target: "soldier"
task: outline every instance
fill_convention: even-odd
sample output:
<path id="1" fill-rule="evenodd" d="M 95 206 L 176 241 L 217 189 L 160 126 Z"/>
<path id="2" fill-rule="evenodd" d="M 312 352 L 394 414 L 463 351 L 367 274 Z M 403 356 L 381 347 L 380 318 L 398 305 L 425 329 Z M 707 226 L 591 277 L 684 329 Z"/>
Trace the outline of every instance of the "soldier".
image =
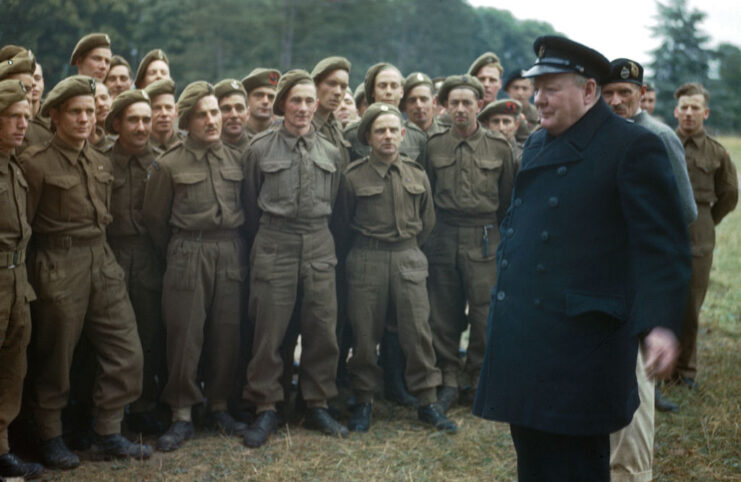
<path id="1" fill-rule="evenodd" d="M 652 83 L 647 82 L 645 83 L 646 89 L 645 93 L 641 96 L 641 108 L 646 111 L 649 115 L 653 115 L 656 103 L 656 97 L 657 93 Z"/>
<path id="2" fill-rule="evenodd" d="M 349 154 L 350 144 L 343 138 L 342 129 L 334 114 L 341 103 L 348 84 L 351 65 L 349 61 L 343 57 L 328 57 L 317 63 L 311 73 L 317 89 L 318 106 L 315 114 L 312 119 L 312 125 L 315 131 L 323 135 L 338 148 L 343 158 L 339 169 L 344 170 L 349 163 Z"/>
<path id="3" fill-rule="evenodd" d="M 503 67 L 497 55 L 492 52 L 486 52 L 476 59 L 469 68 L 468 74 L 478 79 L 482 85 L 484 90 L 483 103 L 484 107 L 495 100 L 502 84 L 501 79 L 503 72 Z"/>
<path id="4" fill-rule="evenodd" d="M 403 94 L 403 77 L 400 71 L 394 66 L 388 63 L 379 63 L 369 67 L 364 80 L 365 101 L 368 106 L 375 102 L 383 102 L 399 108 Z M 403 139 L 400 148 L 400 152 L 411 158 L 416 160 L 423 149 L 426 141 L 426 135 L 413 123 L 405 122 L 406 134 Z M 370 148 L 359 140 L 357 136 L 358 122 L 349 124 L 345 129 L 344 136 L 352 145 L 351 159 L 359 159 L 369 154 Z"/>
<path id="5" fill-rule="evenodd" d="M 18 154 L 30 145 L 38 144 L 42 144 L 50 140 L 53 135 L 51 128 L 51 123 L 49 118 L 40 114 L 41 100 L 43 95 L 44 87 L 43 71 L 40 64 L 36 62 L 31 81 L 32 86 L 29 97 L 32 109 L 32 119 L 29 123 L 23 143 L 17 150 Z M 15 69 L 20 67 L 19 63 L 29 63 L 25 58 L 22 62 L 16 62 Z M 7 50 L 5 52 L 13 52 Z"/>
<path id="6" fill-rule="evenodd" d="M 363 113 L 364 113 L 368 106 L 365 96 L 365 92 L 364 83 L 361 82 L 356 88 L 354 92 L 353 97 L 358 115 L 358 117 L 362 117 Z"/>
<path id="7" fill-rule="evenodd" d="M 111 213 L 114 219 L 107 231 L 109 241 L 117 260 L 124 270 L 128 293 L 136 316 L 137 326 L 143 352 L 143 385 L 141 397 L 130 406 L 126 421 L 128 429 L 136 433 L 152 434 L 162 432 L 167 428 L 156 413 L 157 402 L 164 380 L 164 334 L 161 316 L 161 304 L 163 268 L 162 260 L 156 252 L 142 220 L 142 210 L 147 170 L 156 157 L 149 144 L 152 116 L 149 96 L 142 90 L 125 90 L 114 100 L 111 111 L 105 122 L 106 132 L 119 136 L 113 146 L 106 152 L 113 166 L 113 189 L 111 201 Z"/>
<path id="8" fill-rule="evenodd" d="M 163 451 L 175 450 L 194 435 L 191 408 L 205 400 L 199 378 L 199 360 L 204 357 L 202 368 L 211 426 L 228 435 L 240 434 L 247 426 L 234 420 L 227 411 L 227 401 L 233 386 L 239 351 L 240 291 L 246 275 L 246 250 L 238 231 L 245 221 L 241 200 L 243 173 L 240 161 L 230 150 L 224 148 L 221 141 L 221 115 L 212 85 L 202 81 L 188 84 L 178 99 L 178 126 L 189 131 L 186 139 L 163 154 L 150 168 L 142 210 L 144 223 L 166 264 L 163 286 L 162 309 L 166 333 L 168 378 L 161 399 L 172 408 L 172 424 L 166 433 L 157 440 L 157 448 Z"/>
<path id="9" fill-rule="evenodd" d="M 738 196 L 738 182 L 736 170 L 726 149 L 704 131 L 704 122 L 709 116 L 709 93 L 702 85 L 694 83 L 681 85 L 674 93 L 677 103 L 673 113 L 679 123 L 676 132 L 684 146 L 688 171 L 698 209 L 697 219 L 689 227 L 692 250 L 692 270 L 689 301 L 683 316 L 680 338 L 680 354 L 673 378 L 691 389 L 697 388 L 696 376 L 697 372 L 697 333 L 700 310 L 707 292 L 715 242 L 715 226 L 736 207 Z"/>
<path id="10" fill-rule="evenodd" d="M 259 133 L 269 128 L 273 121 L 273 105 L 275 97 L 275 93 L 280 77 L 280 72 L 274 69 L 256 68 L 251 71 L 246 77 L 242 79 L 242 84 L 247 94 L 247 102 L 249 114 L 246 127 L 247 132 L 250 139 Z"/>
<path id="11" fill-rule="evenodd" d="M 339 121 L 343 129 L 351 122 L 359 119 L 352 90 L 348 87 L 347 88 L 341 104 L 335 112 L 337 120 Z"/>
<path id="12" fill-rule="evenodd" d="M 26 373 L 26 349 L 30 339 L 31 325 L 29 302 L 35 299 L 35 293 L 28 282 L 25 261 L 31 230 L 26 217 L 26 199 L 28 187 L 15 155 L 15 149 L 21 145 L 31 114 L 24 85 L 18 80 L 2 80 L 0 84 L 0 205 L 4 214 L 0 219 L 0 284 L 3 295 L 0 307 L 0 365 L 2 369 L 0 376 L 0 478 L 35 478 L 43 472 L 43 466 L 33 463 L 25 463 L 11 452 L 8 440 L 8 426 L 17 416 L 20 410 L 24 378 Z"/>
<path id="13" fill-rule="evenodd" d="M 306 426 L 330 435 L 347 436 L 347 429 L 332 418 L 327 409 L 327 400 L 337 395 L 335 380 L 338 356 L 338 348 L 335 334 L 337 311 L 335 285 L 335 249 L 328 225 L 340 179 L 341 155 L 336 147 L 313 129 L 311 122 L 317 105 L 316 88 L 308 71 L 292 70 L 281 76 L 273 106 L 274 114 L 284 116 L 279 126 L 256 136 L 251 143 L 245 165 L 246 177 L 244 202 L 250 236 L 254 236 L 251 259 L 249 314 L 254 327 L 253 355 L 247 370 L 247 385 L 243 396 L 256 405 L 257 417 L 245 434 L 244 441 L 248 447 L 260 447 L 277 428 L 276 404 L 283 400 L 284 392 L 279 381 L 283 368 L 279 349 L 300 291 L 303 296 L 300 306 L 302 345 L 300 381 L 303 397 L 307 404 Z"/>
<path id="14" fill-rule="evenodd" d="M 160 155 L 182 140 L 184 137 L 180 130 L 176 129 L 175 120 L 178 116 L 177 106 L 175 102 L 175 83 L 170 79 L 162 79 L 152 83 L 145 89 L 151 101 L 152 113 L 152 128 L 150 138 L 150 144 L 156 155 Z"/>
<path id="15" fill-rule="evenodd" d="M 152 454 L 149 446 L 132 443 L 120 435 L 124 407 L 138 398 L 141 391 L 142 353 L 133 310 L 126 292 L 123 273 L 105 239 L 106 226 L 111 223 L 110 200 L 113 177 L 111 162 L 86 142 L 94 121 L 95 80 L 86 76 L 72 76 L 55 85 L 40 112 L 50 116 L 55 127 L 55 135 L 48 144 L 27 149 L 23 154 L 23 164 L 28 183 L 28 217 L 34 232 L 34 250 L 29 273 L 39 298 L 33 305 L 34 335 L 29 355 L 33 362 L 34 374 L 31 380 L 29 401 L 41 438 L 41 457 L 44 464 L 51 468 L 70 469 L 79 465 L 79 458 L 67 448 L 62 438 L 61 412 L 67 403 L 70 384 L 70 368 L 74 349 L 83 331 L 93 344 L 101 371 L 96 379 L 93 400 L 95 405 L 94 454 L 102 458 L 147 458 Z"/>
<path id="16" fill-rule="evenodd" d="M 43 74 L 43 69 L 40 63 L 37 62 L 35 70 L 33 76 L 32 101 L 32 117 L 37 115 L 40 109 L 45 85 Z"/>
<path id="17" fill-rule="evenodd" d="M 106 118 L 111 108 L 112 101 L 107 88 L 102 82 L 97 82 L 95 93 L 95 117 L 96 121 L 91 133 L 89 140 L 91 145 L 102 152 L 106 151 L 111 147 L 115 140 L 109 135 L 107 135 L 104 126 Z"/>
<path id="18" fill-rule="evenodd" d="M 36 63 L 35 59 L 31 51 L 24 49 L 13 57 L 4 61 L 0 65 L 0 80 L 12 79 L 21 81 L 25 90 L 27 99 L 31 104 L 33 101 L 33 86 L 34 82 L 33 75 L 35 71 Z"/>
<path id="19" fill-rule="evenodd" d="M 666 150 L 680 195 L 684 217 L 688 225 L 694 221 L 697 216 L 697 210 L 687 172 L 683 147 L 675 133 L 666 125 L 655 120 L 640 108 L 640 100 L 645 88 L 643 81 L 643 67 L 638 63 L 629 59 L 621 58 L 610 62 L 610 75 L 603 81 L 602 94 L 605 101 L 616 114 L 624 118 L 632 120 L 660 137 Z M 678 411 L 678 406 L 663 398 L 658 387 L 654 388 L 654 383 L 646 373 L 643 350 L 639 350 L 636 365 L 636 378 L 638 382 L 640 405 L 628 426 L 610 435 L 611 457 L 611 475 L 613 480 L 628 479 L 652 480 L 652 469 L 654 438 L 654 408 L 664 411 Z"/>
<path id="20" fill-rule="evenodd" d="M 511 73 L 507 78 L 503 87 L 508 96 L 520 103 L 522 107 L 522 115 L 524 122 L 520 122 L 516 134 L 516 141 L 523 144 L 532 131 L 539 127 L 540 118 L 536 107 L 530 102 L 530 98 L 533 94 L 533 83 L 531 79 L 523 77 L 525 70 L 520 69 Z"/>
<path id="21" fill-rule="evenodd" d="M 114 55 L 112 56 L 110 69 L 104 83 L 108 89 L 113 100 L 120 94 L 130 89 L 132 85 L 131 70 L 130 64 L 121 55 Z"/>
<path id="22" fill-rule="evenodd" d="M 517 100 L 509 99 L 502 99 L 489 104 L 482 109 L 478 116 L 478 120 L 484 128 L 501 133 L 507 140 L 512 148 L 515 170 L 515 174 L 520 166 L 523 145 L 516 138 L 516 133 L 522 121 L 522 106 Z"/>
<path id="23" fill-rule="evenodd" d="M 444 132 L 448 127 L 441 124 L 436 112 L 437 101 L 436 96 L 432 93 L 434 88 L 431 79 L 426 74 L 419 72 L 414 72 L 406 77 L 404 84 L 404 95 L 401 103 L 402 109 L 409 117 L 409 121 L 413 123 L 429 137 L 438 133 Z"/>
<path id="24" fill-rule="evenodd" d="M 76 45 L 70 59 L 70 65 L 77 67 L 79 75 L 84 75 L 92 77 L 102 83 L 105 79 L 109 70 L 112 56 L 110 39 L 108 35 L 103 33 L 91 33 L 81 38 Z"/>
<path id="25" fill-rule="evenodd" d="M 496 281 L 496 250 L 500 237 L 498 225 L 509 205 L 514 173 L 512 150 L 507 141 L 500 133 L 489 131 L 479 126 L 476 117 L 483 103 L 484 89 L 477 79 L 469 75 L 447 77 L 437 97 L 446 108 L 454 123 L 452 129 L 429 138 L 423 161 L 431 183 L 436 209 L 437 224 L 423 248 L 431 266 L 428 286 L 431 305 L 431 324 L 437 361 L 443 375 L 443 386 L 439 394 L 439 401 L 445 412 L 457 400 L 460 388 L 465 388 L 464 372 L 469 378 L 474 393 L 485 350 L 486 324 L 490 292 Z M 469 325 L 470 331 L 465 367 L 459 355 L 460 337 Z"/>
<path id="26" fill-rule="evenodd" d="M 147 53 L 142 59 L 137 70 L 134 82 L 135 87 L 139 89 L 143 89 L 159 79 L 171 79 L 168 59 L 165 53 L 160 49 L 154 49 Z"/>
<path id="27" fill-rule="evenodd" d="M 215 94 L 217 98 L 221 112 L 223 125 L 222 130 L 222 141 L 225 146 L 234 150 L 239 158 L 246 150 L 250 139 L 245 129 L 249 114 L 246 103 L 247 94 L 242 84 L 237 79 L 225 79 L 215 85 Z"/>
<path id="28" fill-rule="evenodd" d="M 348 364 L 356 401 L 348 427 L 353 431 L 368 431 L 370 424 L 373 396 L 380 385 L 381 371 L 376 362 L 376 346 L 381 340 L 389 309 L 396 314 L 389 319 L 397 322 L 400 341 L 407 360 L 405 378 L 410 391 L 419 399 L 418 419 L 440 430 L 453 433 L 457 430 L 457 424 L 445 417 L 437 403 L 437 388 L 443 379 L 436 365 L 429 322 L 429 302 L 426 289 L 427 261 L 419 246 L 431 232 L 435 222 L 434 207 L 429 182 L 423 168 L 413 160 L 398 154 L 404 132 L 401 112 L 386 103 L 375 103 L 365 112 L 358 128 L 362 141 L 371 145 L 371 155 L 349 165 L 342 196 L 346 221 L 355 234 L 347 261 L 347 274 L 349 285 L 349 314 L 353 329 L 353 353 Z"/>

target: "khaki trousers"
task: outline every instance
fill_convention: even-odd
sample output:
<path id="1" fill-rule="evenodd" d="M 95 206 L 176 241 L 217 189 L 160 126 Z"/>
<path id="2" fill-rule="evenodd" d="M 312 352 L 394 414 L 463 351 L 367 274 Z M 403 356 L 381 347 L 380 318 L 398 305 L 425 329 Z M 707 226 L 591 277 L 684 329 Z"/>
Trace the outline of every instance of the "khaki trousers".
<path id="1" fill-rule="evenodd" d="M 173 409 L 187 408 L 202 402 L 204 398 L 199 377 L 201 372 L 205 383 L 205 395 L 212 410 L 226 410 L 229 396 L 233 388 L 239 354 L 240 334 L 240 318 L 242 286 L 247 270 L 244 244 L 235 231 L 232 235 L 215 236 L 211 239 L 197 239 L 175 234 L 169 242 L 167 257 L 167 266 L 163 283 L 162 309 L 166 335 L 168 379 L 161 398 Z"/>
<path id="2" fill-rule="evenodd" d="M 31 324 L 29 302 L 34 298 L 33 291 L 28 284 L 25 264 L 20 264 L 12 268 L 0 267 L 0 334 L 0 456 L 9 452 L 8 431 L 8 426 L 19 414 L 23 389 L 23 381 L 26 374 L 27 366 L 26 349 L 29 342 L 31 331 Z"/>
<path id="3" fill-rule="evenodd" d="M 102 242 L 89 246 L 52 247 L 38 249 L 31 264 L 32 280 L 39 299 L 31 305 L 34 334 L 30 349 L 34 371 L 30 381 L 30 402 L 42 441 L 62 435 L 61 411 L 67 404 L 70 386 L 70 371 L 74 349 L 84 331 L 93 346 L 100 369 L 96 377 L 93 398 L 95 409 L 95 431 L 102 436 L 119 432 L 125 406 L 140 397 L 142 382 L 142 353 L 133 310 L 127 294 L 123 271 L 117 263 L 109 246 Z"/>
<path id="4" fill-rule="evenodd" d="M 380 342 L 388 320 L 397 320 L 399 340 L 406 359 L 405 379 L 408 389 L 419 398 L 421 406 L 437 401 L 436 389 L 442 382 L 440 371 L 435 365 L 435 357 L 429 320 L 429 302 L 426 286 L 428 271 L 427 259 L 418 247 L 396 251 L 352 248 L 347 258 L 348 298 L 349 317 L 353 332 L 352 356 L 348 363 L 351 385 L 359 402 L 370 402 L 381 385 L 382 370 L 377 363 L 377 346 Z"/>
<path id="5" fill-rule="evenodd" d="M 649 379 L 645 371 L 643 352 L 639 348 L 636 367 L 640 404 L 630 424 L 621 430 L 610 435 L 610 468 L 612 481 L 632 481 L 639 482 L 652 480 L 652 471 L 654 436 L 654 396 L 655 384 L 653 380 Z"/>
<path id="6" fill-rule="evenodd" d="M 335 380 L 338 358 L 338 347 L 335 333 L 337 314 L 335 275 L 336 260 L 333 239 L 327 227 L 308 233 L 297 233 L 278 230 L 266 225 L 261 225 L 253 245 L 251 257 L 249 314 L 254 327 L 252 358 L 247 369 L 247 384 L 243 396 L 257 405 L 258 412 L 275 408 L 275 404 L 285 399 L 280 380 L 284 365 L 279 352 L 298 297 L 302 300 L 299 310 L 302 347 L 299 374 L 302 394 L 308 406 L 322 406 L 337 393 Z"/>

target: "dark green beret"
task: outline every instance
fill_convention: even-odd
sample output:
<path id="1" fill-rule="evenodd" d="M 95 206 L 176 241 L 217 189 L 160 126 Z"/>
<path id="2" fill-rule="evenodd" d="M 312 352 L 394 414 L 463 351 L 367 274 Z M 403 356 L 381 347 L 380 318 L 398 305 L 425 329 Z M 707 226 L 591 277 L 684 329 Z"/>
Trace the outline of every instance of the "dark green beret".
<path id="1" fill-rule="evenodd" d="M 178 127 L 181 129 L 186 129 L 189 121 L 190 113 L 200 99 L 210 95 L 215 95 L 214 87 L 206 81 L 196 81 L 187 85 L 181 94 L 177 101 L 178 115 Z"/>
<path id="2" fill-rule="evenodd" d="M 113 55 L 111 59 L 110 68 L 111 69 L 112 69 L 117 66 L 121 65 L 125 66 L 128 70 L 129 71 L 129 75 L 131 75 L 132 71 L 131 67 L 129 63 L 125 58 L 120 55 Z"/>
<path id="3" fill-rule="evenodd" d="M 643 85 L 643 68 L 639 63 L 629 59 L 623 58 L 619 58 L 610 62 L 610 71 L 609 75 L 603 84 L 622 82 L 629 82 L 641 86 Z"/>
<path id="4" fill-rule="evenodd" d="M 279 71 L 274 69 L 258 68 L 254 68 L 247 76 L 242 79 L 242 85 L 247 93 L 256 88 L 263 87 L 269 87 L 276 88 L 279 82 L 281 75 Z"/>
<path id="5" fill-rule="evenodd" d="M 112 104 L 111 109 L 105 120 L 105 129 L 108 133 L 117 134 L 117 133 L 113 128 L 113 120 L 119 116 L 128 106 L 138 102 L 144 102 L 151 106 L 151 101 L 149 96 L 145 90 L 136 89 L 124 91 L 115 98 Z"/>
<path id="6" fill-rule="evenodd" d="M 0 61 L 4 61 L 10 59 L 14 57 L 18 54 L 26 50 L 24 47 L 12 44 L 4 45 L 0 50 Z"/>
<path id="7" fill-rule="evenodd" d="M 160 79 L 154 82 L 149 85 L 144 89 L 147 93 L 151 99 L 163 94 L 170 94 L 174 96 L 176 91 L 175 86 L 175 82 L 171 79 L 166 78 L 164 79 Z"/>
<path id="8" fill-rule="evenodd" d="M 276 96 L 273 105 L 273 112 L 277 115 L 283 115 L 284 113 L 280 107 L 282 101 L 287 95 L 291 89 L 291 88 L 300 83 L 309 83 L 314 84 L 313 80 L 307 71 L 299 69 L 291 70 L 282 75 L 277 85 Z"/>
<path id="9" fill-rule="evenodd" d="M 48 117 L 50 108 L 55 108 L 61 105 L 70 98 L 78 96 L 88 96 L 95 97 L 96 81 L 91 77 L 83 75 L 74 75 L 64 79 L 55 85 L 49 94 L 48 94 L 40 112 L 43 117 Z"/>
<path id="10" fill-rule="evenodd" d="M 381 62 L 383 63 L 378 63 L 370 67 L 367 72 L 364 81 L 364 87 L 366 102 L 370 105 L 375 102 L 374 96 L 375 78 L 382 70 L 393 70 L 400 72 L 395 66 L 389 63 Z M 404 81 L 402 76 L 401 78 L 402 87 Z"/>
<path id="11" fill-rule="evenodd" d="M 454 89 L 459 88 L 467 88 L 473 91 L 476 95 L 478 99 L 482 99 L 484 95 L 484 88 L 477 78 L 468 74 L 456 75 L 447 77 L 440 88 L 437 97 L 439 103 L 444 105 L 447 101 L 449 93 Z"/>
<path id="12" fill-rule="evenodd" d="M 16 103 L 27 99 L 26 94 L 26 90 L 22 83 L 19 80 L 11 79 L 0 81 L 0 113 L 4 111 L 11 106 Z"/>
<path id="13" fill-rule="evenodd" d="M 533 49 L 537 57 L 535 64 L 525 73 L 523 77 L 534 77 L 547 74 L 562 73 L 576 73 L 588 78 L 593 78 L 600 84 L 607 78 L 610 72 L 610 63 L 602 54 L 593 49 L 564 37 L 550 35 L 538 37 L 533 44 Z"/>
<path id="14" fill-rule="evenodd" d="M 358 125 L 357 133 L 357 137 L 360 142 L 365 145 L 368 145 L 366 136 L 376 118 L 383 114 L 392 114 L 398 117 L 403 123 L 403 117 L 400 111 L 392 105 L 381 102 L 377 102 L 370 105 L 364 113 Z"/>
<path id="15" fill-rule="evenodd" d="M 411 90 L 415 87 L 422 85 L 428 85 L 430 88 L 431 94 L 434 89 L 432 81 L 429 76 L 423 73 L 419 72 L 414 72 L 406 77 L 404 81 L 404 97 L 406 97 Z M 402 100 L 402 106 L 404 101 Z"/>
<path id="16" fill-rule="evenodd" d="M 522 106 L 519 101 L 512 99 L 502 99 L 491 103 L 490 103 L 482 109 L 478 116 L 478 120 L 484 122 L 490 115 L 497 114 L 503 114 L 518 117 L 522 112 Z"/>
<path id="17" fill-rule="evenodd" d="M 358 107 L 359 107 L 361 103 L 365 98 L 365 92 L 364 83 L 360 83 L 356 88 L 354 92 L 353 97 L 357 108 Z"/>
<path id="18" fill-rule="evenodd" d="M 0 80 L 5 79 L 11 75 L 16 74 L 29 74 L 33 75 L 36 65 L 35 59 L 31 51 L 27 50 L 24 50 L 15 56 L 0 63 Z"/>
<path id="19" fill-rule="evenodd" d="M 495 53 L 491 52 L 486 52 L 480 56 L 472 63 L 467 72 L 469 75 L 476 76 L 481 68 L 487 65 L 491 65 L 497 67 L 501 70 L 503 70 L 499 57 Z"/>
<path id="20" fill-rule="evenodd" d="M 503 85 L 503 90 L 507 90 L 508 87 L 513 81 L 526 78 L 524 76 L 526 69 L 519 69 L 510 73 L 507 77 Z"/>
<path id="21" fill-rule="evenodd" d="M 143 82 L 149 64 L 156 60 L 160 60 L 165 62 L 169 67 L 169 61 L 164 51 L 160 49 L 154 49 L 147 53 L 142 59 L 138 67 L 134 83 L 137 88 L 141 88 L 140 84 Z"/>
<path id="22" fill-rule="evenodd" d="M 111 43 L 108 34 L 102 33 L 91 33 L 81 38 L 76 45 L 72 53 L 69 64 L 74 66 L 79 59 L 92 49 L 102 47 L 106 47 L 110 49 Z"/>
<path id="23" fill-rule="evenodd" d="M 346 58 L 338 56 L 331 56 L 333 57 L 328 57 L 318 62 L 310 74 L 315 83 L 319 83 L 328 74 L 336 70 L 345 70 L 349 74 L 351 67 L 351 63 Z"/>
<path id="24" fill-rule="evenodd" d="M 221 81 L 214 86 L 215 94 L 218 100 L 221 100 L 222 98 L 232 94 L 242 94 L 246 99 L 247 94 L 242 84 L 238 80 L 229 78 Z"/>

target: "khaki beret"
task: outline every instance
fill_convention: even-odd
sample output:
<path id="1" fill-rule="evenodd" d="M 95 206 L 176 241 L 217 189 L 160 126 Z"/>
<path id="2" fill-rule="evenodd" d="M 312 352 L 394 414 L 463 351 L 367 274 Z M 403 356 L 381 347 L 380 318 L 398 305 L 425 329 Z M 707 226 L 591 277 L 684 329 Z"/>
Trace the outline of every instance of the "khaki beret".
<path id="1" fill-rule="evenodd" d="M 358 107 L 359 107 L 361 103 L 365 98 L 365 92 L 364 83 L 360 83 L 356 88 L 354 92 L 353 97 L 357 108 Z"/>
<path id="2" fill-rule="evenodd" d="M 349 74 L 351 67 L 351 63 L 346 58 L 338 56 L 331 56 L 319 61 L 311 72 L 311 76 L 315 83 L 319 83 L 327 75 L 333 71 L 338 70 L 345 70 Z"/>
<path id="3" fill-rule="evenodd" d="M 166 94 L 170 94 L 174 96 L 176 91 L 174 81 L 171 79 L 159 79 L 149 85 L 144 89 L 151 99 L 153 99 L 160 95 Z"/>
<path id="4" fill-rule="evenodd" d="M 269 87 L 276 88 L 279 82 L 281 75 L 279 71 L 274 69 L 259 68 L 255 68 L 245 77 L 241 81 L 244 88 L 247 93 L 256 88 L 263 87 Z"/>
<path id="5" fill-rule="evenodd" d="M 0 61 L 4 61 L 10 59 L 14 57 L 18 54 L 26 50 L 24 47 L 12 44 L 4 45 L 0 50 Z"/>
<path id="6" fill-rule="evenodd" d="M 22 83 L 19 80 L 11 79 L 0 81 L 0 113 L 4 111 L 15 103 L 25 100 L 27 100 L 26 95 L 26 90 Z"/>
<path id="7" fill-rule="evenodd" d="M 229 78 L 221 81 L 214 86 L 215 94 L 218 100 L 221 100 L 222 98 L 232 94 L 242 94 L 246 99 L 247 94 L 242 84 L 238 80 Z"/>
<path id="8" fill-rule="evenodd" d="M 138 102 L 144 102 L 151 106 L 151 101 L 149 96 L 145 90 L 139 89 L 124 91 L 115 98 L 112 104 L 111 109 L 105 120 L 104 126 L 107 132 L 113 134 L 118 134 L 113 128 L 113 120 L 119 116 L 128 106 Z"/>
<path id="9" fill-rule="evenodd" d="M 92 49 L 102 47 L 106 47 L 110 49 L 111 45 L 109 34 L 101 33 L 91 33 L 81 38 L 76 45 L 72 53 L 69 64 L 74 66 L 79 59 Z"/>
<path id="10" fill-rule="evenodd" d="M 370 67 L 367 72 L 364 81 L 364 88 L 366 101 L 369 105 L 375 102 L 374 96 L 375 78 L 381 71 L 389 69 L 390 70 L 401 71 L 393 65 L 388 63 L 382 62 L 383 63 L 378 63 Z M 404 80 L 402 76 L 401 81 L 403 85 Z"/>
<path id="11" fill-rule="evenodd" d="M 430 87 L 430 91 L 433 92 L 434 89 L 432 81 L 429 76 L 421 72 L 414 72 L 406 77 L 404 81 L 404 98 L 406 98 L 409 92 L 414 88 L 420 85 L 427 85 Z M 402 106 L 404 102 L 404 99 L 402 99 Z"/>
<path id="12" fill-rule="evenodd" d="M 392 114 L 398 117 L 403 123 L 403 118 L 401 113 L 395 106 L 381 102 L 376 102 L 368 107 L 368 108 L 364 113 L 358 125 L 357 133 L 357 137 L 360 142 L 365 145 L 368 145 L 366 135 L 376 118 L 383 114 Z"/>
<path id="13" fill-rule="evenodd" d="M 484 88 L 477 78 L 468 74 L 456 75 L 447 77 L 440 89 L 437 96 L 439 104 L 446 104 L 449 93 L 454 89 L 459 88 L 467 88 L 471 90 L 476 94 L 478 99 L 482 99 L 484 95 Z"/>
<path id="14" fill-rule="evenodd" d="M 502 99 L 491 103 L 490 103 L 482 109 L 478 116 L 478 120 L 484 122 L 490 115 L 497 114 L 501 114 L 510 115 L 514 117 L 519 117 L 522 112 L 522 106 L 519 101 L 512 99 Z"/>
<path id="15" fill-rule="evenodd" d="M 169 67 L 169 61 L 165 53 L 160 49 L 154 49 L 147 53 L 142 59 L 138 67 L 134 83 L 137 88 L 141 88 L 140 84 L 144 79 L 148 65 L 152 62 L 156 60 L 160 60 L 165 62 Z"/>
<path id="16" fill-rule="evenodd" d="M 4 61 L 0 65 L 0 80 L 5 79 L 9 76 L 15 74 L 29 74 L 33 75 L 36 65 L 35 59 L 31 51 L 24 50 L 12 58 Z"/>
<path id="17" fill-rule="evenodd" d="M 112 55 L 110 66 L 109 73 L 114 67 L 122 65 L 125 66 L 128 70 L 130 76 L 132 71 L 131 67 L 129 63 L 125 58 L 120 55 Z"/>
<path id="18" fill-rule="evenodd" d="M 205 81 L 198 81 L 188 84 L 181 94 L 177 101 L 178 115 L 178 127 L 181 129 L 186 129 L 189 121 L 190 113 L 200 99 L 207 96 L 216 94 L 215 93 L 213 86 Z"/>
<path id="19" fill-rule="evenodd" d="M 96 86 L 96 81 L 91 77 L 83 75 L 74 75 L 64 79 L 55 85 L 49 94 L 48 94 L 40 112 L 42 116 L 49 117 L 49 110 L 59 106 L 72 97 L 81 96 L 89 96 L 94 97 Z"/>
<path id="20" fill-rule="evenodd" d="M 294 86 L 300 83 L 309 83 L 314 84 L 313 80 L 307 71 L 300 69 L 294 69 L 296 70 L 291 70 L 282 75 L 277 85 L 276 96 L 273 105 L 273 112 L 277 115 L 283 115 L 284 113 L 280 107 L 280 104 Z"/>
<path id="21" fill-rule="evenodd" d="M 476 76 L 481 68 L 487 65 L 491 65 L 497 67 L 502 73 L 503 68 L 498 57 L 495 53 L 491 52 L 486 52 L 480 56 L 472 63 L 467 72 L 469 75 Z"/>

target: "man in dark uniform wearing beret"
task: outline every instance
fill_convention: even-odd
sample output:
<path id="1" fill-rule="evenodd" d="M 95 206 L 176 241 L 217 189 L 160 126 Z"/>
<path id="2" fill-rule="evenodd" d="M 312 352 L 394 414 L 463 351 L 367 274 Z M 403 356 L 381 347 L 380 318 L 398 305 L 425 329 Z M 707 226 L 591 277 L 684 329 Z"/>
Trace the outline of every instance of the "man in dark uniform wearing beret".
<path id="1" fill-rule="evenodd" d="M 487 349 L 474 408 L 475 415 L 509 423 L 518 459 L 519 480 L 609 480 L 609 434 L 628 424 L 639 403 L 635 374 L 639 339 L 643 343 L 647 372 L 654 377 L 669 376 L 678 353 L 678 322 L 689 283 L 689 241 L 676 183 L 662 141 L 655 135 L 616 116 L 600 97 L 600 84 L 609 74 L 609 61 L 594 50 L 563 37 L 547 36 L 535 40 L 536 63 L 525 75 L 535 78 L 535 103 L 541 115 L 542 129 L 528 137 L 512 197 L 512 207 L 500 227 L 503 237 L 497 253 L 497 282 L 491 297 Z"/>

